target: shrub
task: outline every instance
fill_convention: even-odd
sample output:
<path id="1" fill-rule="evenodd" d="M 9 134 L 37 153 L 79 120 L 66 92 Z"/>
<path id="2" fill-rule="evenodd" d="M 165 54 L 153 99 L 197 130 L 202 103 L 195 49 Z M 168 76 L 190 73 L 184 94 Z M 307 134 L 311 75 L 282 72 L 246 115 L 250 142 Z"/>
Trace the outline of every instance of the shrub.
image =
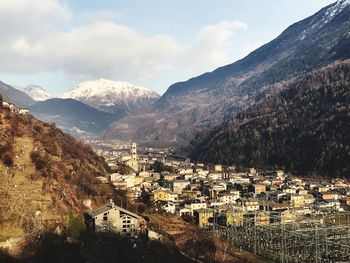
<path id="1" fill-rule="evenodd" d="M 67 236 L 77 240 L 81 237 L 82 232 L 84 231 L 85 227 L 83 220 L 80 216 L 72 215 L 72 214 L 68 216 L 68 223 L 67 232 Z"/>
<path id="2" fill-rule="evenodd" d="M 6 166 L 8 167 L 12 167 L 14 163 L 12 156 L 10 154 L 6 153 L 3 157 L 3 161 Z"/>
<path id="3" fill-rule="evenodd" d="M 37 170 L 41 170 L 48 167 L 48 161 L 49 161 L 47 157 L 43 156 L 37 151 L 32 151 L 30 154 L 31 159 L 33 163 L 34 163 Z"/>

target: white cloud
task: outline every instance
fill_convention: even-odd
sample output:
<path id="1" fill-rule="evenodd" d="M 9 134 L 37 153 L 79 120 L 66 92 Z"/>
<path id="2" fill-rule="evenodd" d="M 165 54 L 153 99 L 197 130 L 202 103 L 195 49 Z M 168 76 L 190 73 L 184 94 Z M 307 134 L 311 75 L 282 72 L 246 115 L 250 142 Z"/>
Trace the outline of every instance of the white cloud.
<path id="1" fill-rule="evenodd" d="M 0 73 L 36 74 L 40 72 L 63 72 L 67 77 L 79 80 L 83 80 L 103 77 L 106 78 L 135 81 L 141 84 L 146 83 L 150 79 L 155 81 L 159 78 L 167 78 L 171 81 L 181 80 L 184 76 L 193 76 L 233 61 L 232 42 L 237 31 L 246 29 L 247 25 L 239 21 L 224 21 L 200 28 L 188 45 L 182 45 L 166 34 L 148 36 L 140 33 L 129 27 L 112 22 L 121 14 L 110 11 L 98 11 L 95 15 L 90 13 L 85 15 L 85 25 L 72 27 L 73 15 L 69 9 L 57 0 L 37 0 L 33 1 L 21 0 L 0 0 Z M 177 71 L 182 73 L 176 75 Z"/>
<path id="2" fill-rule="evenodd" d="M 93 11 L 85 12 L 79 15 L 78 19 L 84 23 L 88 23 L 102 21 L 116 21 L 124 17 L 123 13 L 112 10 L 96 10 L 98 11 Z"/>
<path id="3" fill-rule="evenodd" d="M 72 77 L 80 79 L 104 77 L 141 80 L 159 73 L 170 66 L 171 59 L 180 50 L 180 46 L 170 37 L 165 35 L 145 36 L 128 27 L 104 20 L 95 22 L 68 30 L 61 27 L 59 22 L 69 24 L 70 12 L 53 0 L 36 0 L 34 5 L 30 5 L 29 1 L 14 0 L 12 4 L 0 0 L 0 21 L 7 21 L 7 25 L 1 23 L 0 30 L 7 33 L 1 37 L 0 54 L 2 61 L 0 65 L 0 71 L 24 73 L 42 71 L 61 71 Z M 20 2 L 29 4 L 21 5 Z"/>
<path id="4" fill-rule="evenodd" d="M 202 27 L 196 35 L 193 43 L 189 47 L 184 60 L 184 65 L 194 74 L 198 74 L 215 69 L 215 68 L 226 64 L 233 61 L 231 54 L 232 53 L 229 49 L 231 41 L 236 31 L 247 29 L 247 24 L 235 20 L 233 21 L 222 21 L 218 23 Z"/>

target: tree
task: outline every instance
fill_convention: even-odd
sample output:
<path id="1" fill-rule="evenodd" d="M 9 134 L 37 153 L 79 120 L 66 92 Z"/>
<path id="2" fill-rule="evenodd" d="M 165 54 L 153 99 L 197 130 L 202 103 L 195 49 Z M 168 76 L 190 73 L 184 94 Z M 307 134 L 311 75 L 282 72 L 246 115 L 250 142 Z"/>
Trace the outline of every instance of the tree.
<path id="1" fill-rule="evenodd" d="M 171 172 L 171 173 L 175 172 L 174 168 L 170 166 L 166 165 L 163 163 L 157 160 L 151 165 L 151 169 L 155 172 L 156 172 L 160 173 L 164 171 Z"/>

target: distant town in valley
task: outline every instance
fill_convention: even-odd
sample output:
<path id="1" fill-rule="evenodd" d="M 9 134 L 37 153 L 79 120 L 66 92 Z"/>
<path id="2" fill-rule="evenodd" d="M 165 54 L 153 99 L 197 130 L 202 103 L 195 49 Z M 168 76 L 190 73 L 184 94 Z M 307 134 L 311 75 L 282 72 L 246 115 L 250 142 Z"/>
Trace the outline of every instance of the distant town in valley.
<path id="1" fill-rule="evenodd" d="M 158 1 L 103 1 L 93 4 L 87 1 L 36 0 L 31 3 L 24 0 L 0 1 L 1 52 L 0 80 L 0 262 L 112 263 L 116 262 L 219 263 L 268 263 L 323 263 L 350 262 L 350 0 L 326 1 L 278 1 L 274 4 L 255 0 L 241 2 L 224 0 L 220 4 L 205 0 L 200 3 L 180 0 L 165 4 Z M 16 85 L 34 79 L 52 85 L 46 89 L 38 85 Z M 121 80 L 155 85 L 150 89 Z M 179 81 L 165 89 L 170 82 Z"/>

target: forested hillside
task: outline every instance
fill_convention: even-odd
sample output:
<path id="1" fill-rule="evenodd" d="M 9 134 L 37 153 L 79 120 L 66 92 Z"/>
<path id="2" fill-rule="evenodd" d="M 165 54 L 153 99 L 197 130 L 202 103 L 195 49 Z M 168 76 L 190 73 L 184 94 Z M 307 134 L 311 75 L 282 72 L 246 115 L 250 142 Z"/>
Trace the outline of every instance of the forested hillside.
<path id="1" fill-rule="evenodd" d="M 232 120 L 209 132 L 198 134 L 193 142 L 192 159 L 215 163 L 234 164 L 241 166 L 256 167 L 276 166 L 292 171 L 305 174 L 310 173 L 333 176 L 350 176 L 350 61 L 342 61 L 313 72 L 290 83 L 279 93 L 270 97 L 240 113 Z"/>

